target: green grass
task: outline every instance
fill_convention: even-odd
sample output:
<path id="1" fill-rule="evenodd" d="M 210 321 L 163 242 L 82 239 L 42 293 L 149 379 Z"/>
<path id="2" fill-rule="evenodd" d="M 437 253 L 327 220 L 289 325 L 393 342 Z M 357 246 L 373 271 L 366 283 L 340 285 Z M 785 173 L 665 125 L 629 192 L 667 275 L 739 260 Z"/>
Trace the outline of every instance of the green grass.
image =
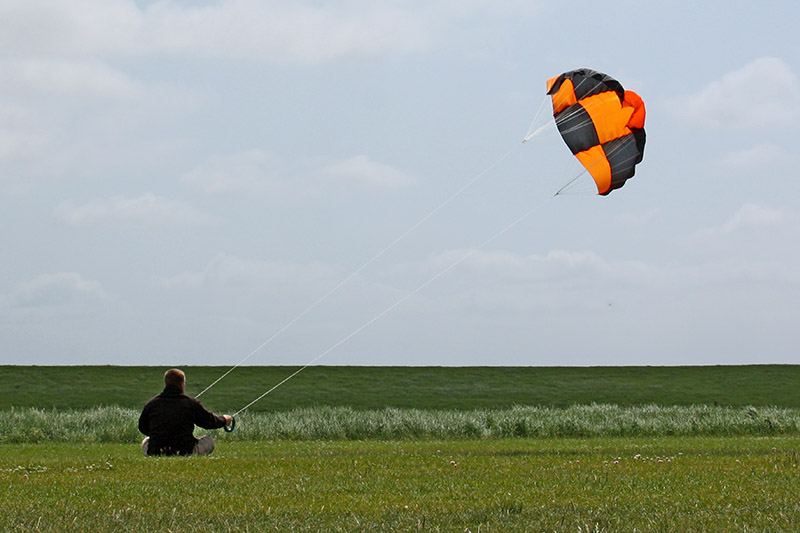
<path id="1" fill-rule="evenodd" d="M 145 458 L 134 444 L 80 444 L 0 445 L 0 530 L 9 531 L 569 531 L 792 531 L 800 529 L 798 437 L 751 437 L 719 438 L 650 437 L 626 438 L 400 441 L 320 441 L 226 442 L 209 458 Z"/>
<path id="2" fill-rule="evenodd" d="M 239 417 L 234 433 L 214 432 L 218 445 L 212 457 L 148 458 L 141 454 L 136 421 L 143 402 L 161 390 L 162 367 L 0 367 L 0 531 L 581 531 L 800 531 L 800 415 L 800 366 L 562 368 L 421 368 L 311 367 Z M 297 369 L 286 367 L 247 367 L 239 369 L 202 397 L 206 406 L 217 412 L 234 412 Z M 220 367 L 186 367 L 190 394 L 195 394 L 228 369 Z"/>
<path id="3" fill-rule="evenodd" d="M 563 406 L 598 403 L 624 406 L 653 404 L 672 405 L 774 406 L 800 408 L 800 365 L 757 365 L 751 366 L 676 367 L 371 367 L 310 367 L 253 406 L 252 411 L 285 411 L 302 407 L 339 406 L 357 409 L 405 408 L 466 410 L 508 408 L 518 405 L 535 406 Z M 0 366 L 0 410 L 16 407 L 78 409 L 109 405 L 140 409 L 145 402 L 162 389 L 163 367 L 70 366 L 66 367 Z M 201 397 L 206 406 L 215 411 L 233 412 L 243 407 L 295 371 L 298 367 L 240 367 Z M 187 393 L 195 395 L 227 371 L 228 367 L 201 367 L 183 366 L 188 378 Z"/>

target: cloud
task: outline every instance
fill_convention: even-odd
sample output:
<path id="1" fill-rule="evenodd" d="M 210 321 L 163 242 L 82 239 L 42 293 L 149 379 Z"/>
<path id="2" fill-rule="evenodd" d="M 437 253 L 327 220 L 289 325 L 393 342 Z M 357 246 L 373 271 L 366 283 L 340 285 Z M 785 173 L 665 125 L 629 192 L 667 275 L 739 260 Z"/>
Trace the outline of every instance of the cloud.
<path id="1" fill-rule="evenodd" d="M 303 286 L 335 278 L 333 269 L 321 264 L 301 264 L 279 261 L 248 260 L 225 254 L 220 254 L 215 257 L 200 271 L 187 271 L 163 280 L 166 288 L 181 289 L 191 289 L 212 286 L 235 286 L 260 289 L 274 289 L 288 285 Z"/>
<path id="2" fill-rule="evenodd" d="M 652 223 L 660 217 L 662 213 L 662 208 L 653 208 L 639 212 L 626 212 L 615 215 L 614 219 L 619 226 L 628 227 L 640 227 Z"/>
<path id="3" fill-rule="evenodd" d="M 67 179 L 71 180 L 104 174 L 118 180 L 133 169 L 173 156 L 184 139 L 170 137 L 172 131 L 184 124 L 185 117 L 209 102 L 204 89 L 191 89 L 169 83 L 143 82 L 128 74 L 94 59 L 74 59 L 54 57 L 15 59 L 3 59 L 0 52 L 0 130 L 0 187 L 9 191 L 21 191 L 33 189 L 43 180 Z"/>
<path id="4" fill-rule="evenodd" d="M 374 161 L 364 154 L 342 160 L 325 163 L 315 163 L 308 160 L 288 162 L 268 151 L 254 149 L 228 155 L 211 157 L 196 168 L 184 174 L 180 179 L 184 184 L 198 189 L 207 194 L 217 194 L 258 191 L 267 191 L 270 195 L 287 196 L 301 196 L 322 194 L 342 185 L 355 186 L 366 189 L 393 190 L 413 184 L 416 180 L 406 173 L 387 165 Z"/>
<path id="5" fill-rule="evenodd" d="M 13 157 L 24 157 L 34 155 L 43 143 L 43 137 L 29 132 L 8 130 L 0 129 L 0 160 Z M 5 178 L 9 178 L 9 176 L 0 177 L 0 183 Z"/>
<path id="6" fill-rule="evenodd" d="M 704 127 L 745 129 L 779 127 L 795 124 L 800 115 L 800 82 L 788 64 L 778 58 L 766 57 L 754 60 L 740 69 L 724 75 L 720 80 L 712 82 L 699 92 L 680 101 L 681 112 L 687 121 Z"/>
<path id="7" fill-rule="evenodd" d="M 381 188 L 394 189 L 411 185 L 416 181 L 413 177 L 389 166 L 373 161 L 367 155 L 361 155 L 330 164 L 321 169 L 320 174 L 323 178 L 334 182 L 353 183 L 364 186 Z"/>
<path id="8" fill-rule="evenodd" d="M 385 279 L 404 279 L 409 292 L 437 276 L 436 281 L 418 294 L 420 313 L 429 307 L 440 313 L 474 313 L 494 320 L 502 316 L 513 321 L 516 313 L 539 312 L 595 312 L 613 306 L 645 310 L 683 308 L 704 300 L 702 305 L 713 305 L 714 299 L 703 300 L 710 295 L 726 295 L 732 299 L 746 299 L 747 294 L 779 294 L 797 290 L 800 275 L 794 266 L 797 259 L 793 250 L 777 254 L 772 246 L 763 253 L 754 254 L 748 244 L 742 254 L 736 247 L 713 251 L 704 245 L 707 254 L 688 261 L 677 260 L 667 263 L 639 260 L 610 259 L 590 251 L 554 250 L 545 254 L 522 254 L 506 251 L 468 250 L 449 250 L 422 262 L 385 272 Z M 791 217 L 785 213 L 756 206 L 746 206 L 716 232 L 735 232 L 750 228 L 772 228 Z"/>
<path id="9" fill-rule="evenodd" d="M 764 168 L 768 168 L 778 163 L 785 163 L 793 157 L 781 147 L 771 144 L 762 143 L 750 148 L 728 153 L 720 161 L 721 165 L 727 169 L 738 170 L 758 171 Z"/>
<path id="10" fill-rule="evenodd" d="M 131 99 L 141 97 L 144 93 L 144 87 L 124 73 L 96 61 L 81 61 L 47 58 L 29 58 L 7 62 L 3 67 L 7 75 L 5 85 L 26 91 L 32 91 L 48 95 L 59 95 L 70 96 L 79 95 L 120 99 Z"/>
<path id="11" fill-rule="evenodd" d="M 18 307 L 41 307 L 57 305 L 72 305 L 96 301 L 104 301 L 111 298 L 97 281 L 84 280 L 78 273 L 66 273 L 62 272 L 54 274 L 43 274 L 30 281 L 21 283 L 12 295 L 12 300 Z"/>
<path id="12" fill-rule="evenodd" d="M 31 123 L 34 118 L 30 110 L 23 105 L 13 104 L 0 98 L 0 160 L 10 157 L 21 157 L 34 156 L 43 143 L 45 134 L 31 132 Z M 9 176 L 0 176 L 1 180 Z"/>
<path id="13" fill-rule="evenodd" d="M 349 56 L 373 56 L 388 52 L 403 52 L 424 50 L 434 34 L 426 17 L 416 17 L 414 11 L 389 4 L 365 2 L 324 3 L 239 0 L 195 7 L 186 7 L 170 2 L 156 2 L 145 10 L 146 27 L 144 31 L 152 48 L 171 53 L 199 53 L 207 57 L 244 58 L 280 62 L 316 63 Z"/>
<path id="14" fill-rule="evenodd" d="M 524 312 L 543 309 L 592 308 L 607 305 L 606 293 L 633 294 L 639 288 L 650 286 L 664 276 L 660 268 L 640 261 L 610 261 L 593 252 L 583 251 L 554 250 L 545 254 L 520 254 L 508 251 L 464 249 L 446 251 L 419 263 L 409 264 L 385 274 L 386 279 L 400 279 L 415 280 L 407 284 L 412 289 L 427 283 L 436 276 L 436 283 L 426 287 L 419 295 L 427 305 L 457 311 Z"/>
<path id="15" fill-rule="evenodd" d="M 137 226 L 159 226 L 167 224 L 190 225 L 212 223 L 210 217 L 203 215 L 190 206 L 180 201 L 169 200 L 149 193 L 133 198 L 121 196 L 99 199 L 81 204 L 63 203 L 56 207 L 55 214 L 56 218 L 70 226 L 89 226 L 115 224 Z"/>
<path id="16" fill-rule="evenodd" d="M 209 194 L 214 194 L 243 191 L 264 190 L 270 190 L 277 192 L 286 188 L 288 184 L 281 181 L 281 176 L 284 172 L 284 166 L 278 157 L 271 153 L 261 150 L 250 150 L 226 156 L 213 156 L 196 168 L 180 177 L 182 182 Z"/>
<path id="17" fill-rule="evenodd" d="M 752 230 L 760 230 L 784 227 L 788 224 L 793 225 L 796 217 L 784 211 L 751 203 L 747 203 L 740 208 L 730 219 L 718 226 L 704 228 L 696 232 L 695 239 L 706 240 Z"/>
<path id="18" fill-rule="evenodd" d="M 745 287 L 745 283 L 757 282 L 778 288 L 779 292 L 797 289 L 788 287 L 800 281 L 800 274 L 795 266 L 800 260 L 800 250 L 791 244 L 800 240 L 800 217 L 796 212 L 747 202 L 726 220 L 717 225 L 699 229 L 690 236 L 685 260 L 694 263 L 693 275 L 710 284 L 740 282 L 742 291 L 749 291 L 751 287 Z"/>
<path id="19" fill-rule="evenodd" d="M 466 257 L 459 265 L 459 269 L 465 270 L 483 276 L 489 276 L 514 282 L 548 282 L 558 280 L 597 279 L 610 276 L 619 279 L 628 279 L 634 274 L 642 272 L 644 268 L 642 263 L 635 261 L 623 261 L 609 262 L 592 251 L 579 251 L 554 250 L 542 255 L 535 254 L 523 255 L 504 251 L 462 250 L 451 250 L 435 256 L 429 263 L 429 268 L 433 270 L 446 267 Z"/>
<path id="20" fill-rule="evenodd" d="M 142 12 L 137 8 L 135 2 L 127 0 L 44 0 L 33 2 L 22 0 L 6 0 L 0 4 L 0 50 L 8 57 L 23 57 L 32 55 L 61 56 L 73 56 L 116 53 L 130 49 L 135 42 L 143 24 Z"/>
<path id="21" fill-rule="evenodd" d="M 236 0 L 197 3 L 160 0 L 147 3 L 141 8 L 132 0 L 47 0 L 39 2 L 24 0 L 7 0 L 0 5 L 0 48 L 9 55 L 38 54 L 75 56 L 161 54 L 199 55 L 212 58 L 241 58 L 283 63 L 313 64 L 353 56 L 372 57 L 388 53 L 421 52 L 448 35 L 458 21 L 472 16 L 480 23 L 534 11 L 530 2 L 504 2 L 499 5 L 482 0 L 459 2 L 448 0 L 425 2 L 373 2 L 366 0 L 338 1 Z"/>

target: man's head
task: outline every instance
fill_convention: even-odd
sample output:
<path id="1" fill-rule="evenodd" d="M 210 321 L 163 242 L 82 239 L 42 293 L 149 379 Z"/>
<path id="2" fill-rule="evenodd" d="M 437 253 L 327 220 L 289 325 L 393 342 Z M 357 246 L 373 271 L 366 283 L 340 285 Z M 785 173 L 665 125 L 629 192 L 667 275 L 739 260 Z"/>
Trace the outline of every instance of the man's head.
<path id="1" fill-rule="evenodd" d="M 178 369 L 170 369 L 165 372 L 164 377 L 165 386 L 170 387 L 177 387 L 184 391 L 185 383 L 185 376 L 184 372 Z"/>

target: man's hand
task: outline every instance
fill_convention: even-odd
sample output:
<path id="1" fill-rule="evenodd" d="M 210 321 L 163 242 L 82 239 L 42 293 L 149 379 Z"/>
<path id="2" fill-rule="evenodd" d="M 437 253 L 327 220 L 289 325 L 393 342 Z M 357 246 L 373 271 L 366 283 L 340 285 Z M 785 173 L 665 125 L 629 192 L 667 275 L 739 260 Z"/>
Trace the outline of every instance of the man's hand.
<path id="1" fill-rule="evenodd" d="M 225 423 L 226 427 L 231 425 L 233 419 L 230 415 L 224 414 L 226 415 L 222 415 L 225 420 Z"/>

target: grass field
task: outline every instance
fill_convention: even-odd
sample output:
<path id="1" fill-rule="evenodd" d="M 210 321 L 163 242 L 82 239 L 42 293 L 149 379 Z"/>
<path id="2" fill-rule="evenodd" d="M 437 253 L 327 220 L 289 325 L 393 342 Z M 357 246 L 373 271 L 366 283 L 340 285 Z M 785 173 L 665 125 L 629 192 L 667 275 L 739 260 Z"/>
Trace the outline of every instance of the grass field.
<path id="1" fill-rule="evenodd" d="M 800 527 L 798 437 L 664 438 L 518 439 L 497 440 L 236 442 L 224 444 L 212 458 L 145 458 L 134 444 L 50 445 L 0 445 L 0 529 L 7 531 L 622 531 L 794 531 Z"/>
<path id="2" fill-rule="evenodd" d="M 142 403 L 161 390 L 162 367 L 0 367 L 0 531 L 577 531 L 800 531 L 800 396 L 800 366 L 584 368 L 425 368 L 311 367 L 241 416 L 234 433 L 215 432 L 218 446 L 212 457 L 148 458 L 141 454 L 136 421 Z M 218 412 L 234 412 L 297 369 L 285 367 L 247 367 L 237 371 L 202 397 L 206 406 Z M 228 369 L 214 367 L 186 367 L 190 393 L 196 393 Z"/>
<path id="3" fill-rule="evenodd" d="M 402 408 L 463 410 L 505 408 L 516 406 L 568 406 L 577 404 L 656 405 L 683 405 L 772 406 L 800 408 L 800 365 L 758 365 L 752 366 L 679 367 L 466 367 L 310 367 L 252 407 L 253 411 L 289 410 L 302 407 L 343 406 L 358 409 Z M 114 405 L 138 409 L 163 387 L 162 376 L 167 367 L 68 366 L 63 367 L 0 366 L 0 411 L 12 406 L 67 409 Z M 298 367 L 243 367 L 236 370 L 201 397 L 205 405 L 215 411 L 233 412 L 246 405 L 295 371 Z M 196 395 L 229 369 L 224 367 L 189 367 L 182 367 L 187 373 L 187 393 Z"/>

